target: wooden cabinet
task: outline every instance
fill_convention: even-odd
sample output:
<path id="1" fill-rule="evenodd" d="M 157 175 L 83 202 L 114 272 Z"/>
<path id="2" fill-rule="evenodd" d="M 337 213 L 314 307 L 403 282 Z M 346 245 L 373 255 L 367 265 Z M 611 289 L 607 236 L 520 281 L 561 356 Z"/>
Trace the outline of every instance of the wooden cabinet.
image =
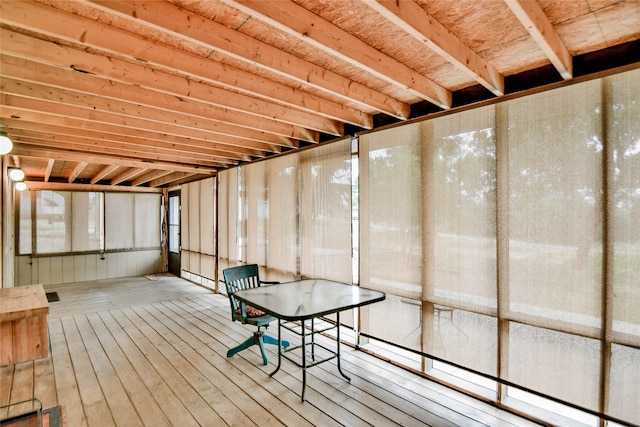
<path id="1" fill-rule="evenodd" d="M 49 306 L 43 286 L 39 284 L 0 289 L 0 366 L 42 358 L 48 356 L 48 333 L 47 318 L 49 311 Z"/>

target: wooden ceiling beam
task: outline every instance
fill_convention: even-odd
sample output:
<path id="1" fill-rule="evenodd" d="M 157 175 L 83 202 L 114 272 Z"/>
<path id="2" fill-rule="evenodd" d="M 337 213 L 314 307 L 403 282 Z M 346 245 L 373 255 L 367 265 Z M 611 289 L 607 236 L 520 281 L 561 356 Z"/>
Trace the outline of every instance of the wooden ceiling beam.
<path id="1" fill-rule="evenodd" d="M 85 161 L 89 163 L 95 163 L 109 165 L 116 165 L 124 167 L 135 167 L 151 169 L 158 169 L 191 173 L 205 174 L 214 175 L 217 169 L 213 168 L 185 165 L 178 163 L 144 161 L 124 158 L 115 156 L 101 155 L 93 153 L 88 154 L 71 152 L 67 150 L 61 150 L 49 147 L 48 148 L 26 147 L 16 146 L 12 152 L 16 155 L 23 157 L 28 157 L 60 161 Z"/>
<path id="2" fill-rule="evenodd" d="M 2 55 L 0 72 L 3 77 L 15 79 L 23 84 L 32 83 L 48 88 L 52 87 L 82 93 L 95 95 L 107 102 L 115 99 L 123 104 L 123 111 L 132 110 L 136 115 L 136 108 L 140 106 L 154 110 L 165 116 L 168 114 L 200 120 L 204 119 L 213 121 L 210 127 L 212 131 L 230 134 L 234 132 L 234 126 L 253 130 L 258 129 L 267 133 L 279 136 L 285 142 L 291 138 L 317 142 L 319 134 L 304 128 L 270 120 L 204 103 L 193 99 L 183 99 L 164 93 L 115 81 L 109 81 L 98 77 L 6 55 Z"/>
<path id="3" fill-rule="evenodd" d="M 572 56 L 539 4 L 534 0 L 504 0 L 506 4 L 520 21 L 563 78 L 566 80 L 573 78 L 573 65 Z"/>
<path id="4" fill-rule="evenodd" d="M 68 183 L 72 183 L 87 166 L 89 164 L 86 162 L 78 162 L 78 163 L 71 173 L 68 178 Z"/>
<path id="5" fill-rule="evenodd" d="M 313 88 L 351 103 L 356 102 L 366 109 L 371 109 L 401 119 L 408 119 L 410 112 L 408 104 L 326 69 L 253 38 L 247 35 L 167 2 L 140 2 L 131 3 L 120 1 L 90 0 L 95 7 L 135 22 L 138 26 L 144 25 L 192 42 L 211 49 L 212 57 L 226 55 L 254 66 L 258 66 L 269 71 L 294 80 L 299 84 Z"/>
<path id="6" fill-rule="evenodd" d="M 10 129 L 19 137 L 36 138 L 38 134 L 42 136 L 38 138 L 63 139 L 92 146 L 99 144 L 103 146 L 135 151 L 145 147 L 163 150 L 166 154 L 179 155 L 184 153 L 205 154 L 226 159 L 232 162 L 249 159 L 251 155 L 240 155 L 235 153 L 210 149 L 204 144 L 200 144 L 196 140 L 192 145 L 167 141 L 156 141 L 139 138 L 127 137 L 78 128 L 72 128 L 39 122 L 31 122 L 24 120 L 9 119 L 4 121 L 6 127 Z"/>
<path id="7" fill-rule="evenodd" d="M 45 63 L 67 69 L 73 69 L 77 71 L 144 87 L 184 98 L 192 98 L 236 111 L 249 113 L 256 116 L 283 122 L 332 135 L 341 136 L 344 131 L 342 123 L 278 104 L 192 80 L 187 76 L 178 76 L 146 66 L 142 66 L 122 60 L 92 53 L 49 41 L 34 38 L 26 35 L 3 29 L 0 40 L 4 52 L 13 56 Z"/>
<path id="8" fill-rule="evenodd" d="M 163 177 L 172 173 L 171 171 L 159 170 L 154 170 L 138 177 L 131 182 L 131 185 L 135 187 L 146 183 Z"/>
<path id="9" fill-rule="evenodd" d="M 28 187 L 31 191 L 42 190 L 71 191 L 82 191 L 105 192 L 124 192 L 147 193 L 162 193 L 163 190 L 158 188 L 140 187 L 113 186 L 107 185 L 81 184 L 56 183 L 35 181 L 26 181 Z"/>
<path id="10" fill-rule="evenodd" d="M 108 165 L 103 168 L 95 175 L 91 178 L 90 182 L 91 184 L 95 184 L 114 171 L 119 168 L 119 165 L 115 164 L 111 164 L 113 165 Z"/>
<path id="11" fill-rule="evenodd" d="M 38 130 L 46 126 L 54 133 L 67 134 L 80 132 L 86 129 L 87 135 L 101 135 L 98 139 L 105 137 L 132 143 L 140 143 L 145 141 L 151 144 L 159 144 L 167 142 L 181 146 L 192 144 L 196 147 L 209 147 L 226 153 L 230 151 L 241 158 L 248 156 L 263 157 L 266 152 L 280 153 L 280 146 L 249 140 L 244 140 L 227 136 L 215 135 L 215 139 L 205 139 L 209 135 L 201 134 L 193 134 L 188 137 L 159 133 L 151 130 L 131 129 L 118 125 L 113 125 L 106 123 L 85 121 L 79 118 L 63 117 L 54 114 L 50 111 L 36 111 L 7 106 L 0 109 L 0 116 L 9 128 L 29 130 Z M 243 141 L 247 142 L 247 148 L 230 144 L 239 144 Z M 219 144 L 218 140 L 222 140 L 229 144 Z M 202 138 L 193 138 L 194 135 Z"/>
<path id="12" fill-rule="evenodd" d="M 84 28 L 81 37 L 83 45 L 102 50 L 111 55 L 144 60 L 148 64 L 154 64 L 172 71 L 187 73 L 191 79 L 197 78 L 229 89 L 283 104 L 336 120 L 342 121 L 366 128 L 371 128 L 373 121 L 371 115 L 286 85 L 221 63 L 217 61 L 167 45 L 100 22 L 61 10 L 55 7 L 41 4 L 25 4 L 17 2 L 3 8 L 3 20 L 7 23 L 72 42 L 78 42 L 77 28 Z"/>
<path id="13" fill-rule="evenodd" d="M 93 93 L 100 97 L 105 96 L 102 102 L 108 103 L 112 100 L 122 99 L 122 113 L 128 112 L 135 117 L 140 117 L 137 107 L 156 112 L 156 116 L 164 116 L 163 125 L 168 125 L 174 121 L 171 117 L 176 116 L 175 121 L 181 122 L 183 126 L 196 126 L 187 130 L 179 128 L 174 134 L 179 135 L 192 134 L 197 135 L 202 132 L 212 133 L 280 145 L 288 147 L 295 146 L 298 140 L 318 142 L 319 132 L 279 122 L 267 124 L 268 120 L 258 117 L 226 110 L 200 102 L 185 102 L 181 98 L 130 85 L 55 67 L 15 57 L 7 56 L 7 52 L 3 51 L 0 75 L 8 79 L 2 78 L 3 87 L 9 88 L 9 79 L 14 79 L 22 85 L 31 84 L 46 88 L 52 87 L 56 90 L 67 89 L 77 97 Z M 147 103 L 144 107 L 140 104 L 157 97 L 151 106 Z M 233 119 L 227 118 L 235 112 L 238 116 Z M 141 100 L 136 103 L 135 98 L 140 96 Z M 202 111 L 209 111 L 203 118 Z M 157 105 L 165 100 L 167 104 Z M 254 121 L 257 126 L 250 126 Z M 263 124 L 266 129 L 260 129 Z M 124 100 L 118 96 L 125 96 Z"/>
<path id="14" fill-rule="evenodd" d="M 11 78 L 4 78 L 1 83 L 3 92 L 8 95 L 15 95 L 16 97 L 34 99 L 38 102 L 53 102 L 57 104 L 56 110 L 58 111 L 62 108 L 69 111 L 69 117 L 78 116 L 72 112 L 85 110 L 85 114 L 77 113 L 86 120 L 88 111 L 95 121 L 110 121 L 114 123 L 120 123 L 125 120 L 136 125 L 137 129 L 163 129 L 168 130 L 173 127 L 172 132 L 176 134 L 189 134 L 194 129 L 216 130 L 221 133 L 235 131 L 227 126 L 218 122 L 177 113 L 171 115 L 170 124 L 167 124 L 168 112 L 157 109 L 87 94 L 49 87 L 30 82 L 24 83 Z M 248 135 L 257 132 L 247 127 L 238 132 Z M 189 148 L 194 149 L 194 145 L 189 144 Z M 25 105 L 32 104 L 24 102 Z"/>
<path id="15" fill-rule="evenodd" d="M 10 94 L 0 94 L 0 100 L 9 108 L 13 108 L 19 115 L 23 111 L 34 111 L 44 115 L 71 118 L 83 121 L 85 124 L 89 122 L 100 123 L 105 125 L 118 126 L 124 129 L 137 129 L 143 131 L 158 132 L 165 132 L 172 137 L 164 137 L 169 140 L 180 133 L 173 125 L 167 124 L 163 124 L 133 117 L 104 112 L 97 112 L 86 108 L 59 104 L 54 102 L 40 100 L 36 99 L 26 98 Z M 195 134 L 201 135 L 202 133 L 196 129 Z"/>
<path id="16" fill-rule="evenodd" d="M 171 183 L 179 180 L 187 178 L 195 174 L 194 173 L 178 172 L 173 172 L 174 173 L 154 179 L 148 182 L 150 187 L 156 187 Z M 141 187 L 136 187 L 139 188 Z"/>
<path id="17" fill-rule="evenodd" d="M 431 16 L 419 5 L 412 1 L 364 0 L 368 5 L 408 34 L 424 44 L 454 65 L 465 72 L 497 96 L 504 95 L 504 78 L 501 74 Z"/>
<path id="18" fill-rule="evenodd" d="M 44 180 L 45 182 L 49 181 L 53 168 L 55 161 L 56 160 L 50 159 L 47 161 L 47 165 L 44 176 Z"/>
<path id="19" fill-rule="evenodd" d="M 110 180 L 110 185 L 114 186 L 143 174 L 148 169 L 142 168 L 132 168 L 125 171 Z"/>
<path id="20" fill-rule="evenodd" d="M 78 154 L 83 153 L 87 155 L 99 154 L 102 155 L 111 155 L 143 161 L 158 161 L 165 162 L 178 161 L 182 164 L 203 167 L 209 167 L 216 168 L 232 166 L 236 164 L 226 161 L 219 161 L 203 155 L 194 155 L 158 154 L 150 150 L 145 151 L 141 150 L 121 150 L 94 144 L 84 144 L 57 139 L 56 138 L 54 147 L 69 150 Z M 32 138 L 22 137 L 14 142 L 14 146 L 20 146 L 26 148 L 50 147 L 52 141 L 48 139 Z"/>
<path id="21" fill-rule="evenodd" d="M 410 90 L 418 96 L 444 109 L 452 107 L 452 96 L 451 92 L 428 78 L 349 33 L 314 14 L 310 11 L 292 1 L 276 1 L 270 2 L 258 0 L 223 0 L 228 4 L 274 27 L 342 60 L 401 88 Z"/>

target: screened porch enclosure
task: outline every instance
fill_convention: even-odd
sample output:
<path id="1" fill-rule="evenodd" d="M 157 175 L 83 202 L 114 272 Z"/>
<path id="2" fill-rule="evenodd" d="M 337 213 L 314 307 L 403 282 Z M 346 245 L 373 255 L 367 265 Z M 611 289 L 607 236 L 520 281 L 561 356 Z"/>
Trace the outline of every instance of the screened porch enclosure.
<path id="1" fill-rule="evenodd" d="M 640 70 L 634 70 L 426 120 L 358 135 L 355 141 L 348 139 L 220 172 L 217 183 L 218 247 L 218 277 L 226 266 L 242 263 L 259 263 L 268 280 L 290 280 L 302 277 L 323 277 L 385 291 L 388 299 L 344 318 L 361 334 L 363 348 L 381 354 L 433 378 L 465 389 L 470 393 L 549 422 L 564 424 L 569 419 L 599 426 L 599 418 L 632 425 L 640 423 L 640 283 Z"/>

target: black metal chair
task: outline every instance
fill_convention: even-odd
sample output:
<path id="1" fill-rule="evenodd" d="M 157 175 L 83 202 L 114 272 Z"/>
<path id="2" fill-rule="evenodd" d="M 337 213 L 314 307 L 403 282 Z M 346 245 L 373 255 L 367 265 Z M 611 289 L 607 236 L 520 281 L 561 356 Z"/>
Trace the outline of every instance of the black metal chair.
<path id="1" fill-rule="evenodd" d="M 280 282 L 273 282 L 261 281 L 259 277 L 259 270 L 257 264 L 251 264 L 228 268 L 223 270 L 223 274 L 227 292 L 230 302 L 232 320 L 256 326 L 257 330 L 252 336 L 239 345 L 228 350 L 227 357 L 232 357 L 237 353 L 256 344 L 259 345 L 263 360 L 265 366 L 268 362 L 267 356 L 263 344 L 273 344 L 278 345 L 278 339 L 266 334 L 264 329 L 268 327 L 269 323 L 276 320 L 274 317 L 254 308 L 241 303 L 234 296 L 235 291 L 258 287 L 262 284 L 276 284 Z M 289 347 L 289 342 L 283 340 L 281 345 L 285 348 Z"/>

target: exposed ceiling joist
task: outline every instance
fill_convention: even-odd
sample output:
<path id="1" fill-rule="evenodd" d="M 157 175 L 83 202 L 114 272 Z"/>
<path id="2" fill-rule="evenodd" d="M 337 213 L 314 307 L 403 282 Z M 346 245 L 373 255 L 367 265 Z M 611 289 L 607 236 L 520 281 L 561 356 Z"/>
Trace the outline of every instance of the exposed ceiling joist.
<path id="1" fill-rule="evenodd" d="M 321 18 L 295 3 L 291 1 L 268 2 L 257 0 L 224 0 L 229 4 L 251 15 L 257 16 L 262 20 L 279 29 L 347 62 L 379 77 L 394 85 L 398 85 L 413 92 L 418 96 L 444 109 L 452 107 L 451 94 L 452 93 L 428 78 L 416 72 L 394 58 L 388 56 L 345 31 Z"/>
<path id="2" fill-rule="evenodd" d="M 429 15 L 417 4 L 409 0 L 402 1 L 384 0 L 364 0 L 372 8 L 437 53 L 456 66 L 470 74 L 472 78 L 484 86 L 497 96 L 504 94 L 504 79 L 502 75 L 476 53 L 469 48 L 459 39 L 452 34 L 441 24 Z"/>
<path id="3" fill-rule="evenodd" d="M 213 176 L 223 169 L 293 151 L 379 127 L 486 100 L 620 66 L 640 66 L 640 3 L 636 0 L 569 0 L 437 1 L 415 0 L 281 0 L 272 2 L 256 0 L 17 0 L 0 2 L 0 126 L 14 141 L 14 150 L 6 159 L 7 166 L 23 168 L 29 182 L 56 188 L 162 189 Z"/>
<path id="4" fill-rule="evenodd" d="M 553 27 L 546 15 L 537 1 L 525 0 L 504 0 L 507 5 L 512 11 L 546 55 L 564 79 L 569 79 L 573 77 L 573 71 L 572 56 Z"/>

